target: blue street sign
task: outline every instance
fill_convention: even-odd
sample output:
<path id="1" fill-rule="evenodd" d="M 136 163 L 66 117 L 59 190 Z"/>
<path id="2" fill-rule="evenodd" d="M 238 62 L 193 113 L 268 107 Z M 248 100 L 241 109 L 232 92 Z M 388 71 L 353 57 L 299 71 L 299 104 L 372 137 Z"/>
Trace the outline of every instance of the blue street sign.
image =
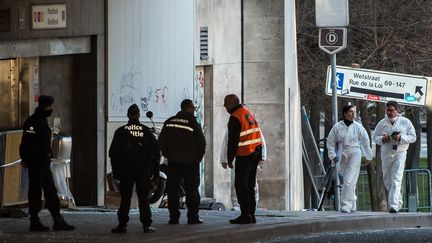
<path id="1" fill-rule="evenodd" d="M 408 102 L 415 102 L 416 101 L 416 97 L 414 95 L 410 95 L 410 93 L 406 93 L 405 96 L 405 100 Z"/>
<path id="2" fill-rule="evenodd" d="M 337 86 L 337 90 L 342 90 L 344 81 L 344 73 L 337 72 L 336 75 L 336 76 L 338 80 Z M 331 80 L 330 86 L 330 90 L 333 84 L 333 80 Z"/>

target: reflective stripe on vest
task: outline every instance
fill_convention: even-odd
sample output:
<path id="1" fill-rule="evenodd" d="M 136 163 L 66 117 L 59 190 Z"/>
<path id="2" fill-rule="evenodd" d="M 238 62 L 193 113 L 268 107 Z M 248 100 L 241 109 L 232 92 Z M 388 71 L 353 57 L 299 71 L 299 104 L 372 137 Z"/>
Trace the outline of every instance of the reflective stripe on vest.
<path id="1" fill-rule="evenodd" d="M 166 124 L 166 127 L 172 127 L 179 128 L 191 131 L 192 133 L 194 130 L 194 129 L 190 127 L 182 125 L 174 124 Z"/>
<path id="2" fill-rule="evenodd" d="M 240 134 L 238 146 L 237 151 L 237 155 L 242 156 L 246 156 L 252 154 L 255 150 L 257 146 L 262 145 L 261 131 L 259 126 L 255 119 L 255 116 L 245 107 L 241 107 L 235 111 L 232 115 L 238 120 L 241 126 L 240 130 Z"/>
<path id="3" fill-rule="evenodd" d="M 241 136 L 242 136 L 252 133 L 259 131 L 260 131 L 260 128 L 253 128 L 251 129 L 250 129 L 246 131 L 241 132 L 240 135 Z"/>
<path id="4" fill-rule="evenodd" d="M 259 139 L 250 140 L 243 142 L 239 142 L 238 146 L 244 146 L 257 143 L 260 142 L 262 142 L 262 139 L 261 138 L 257 138 Z"/>

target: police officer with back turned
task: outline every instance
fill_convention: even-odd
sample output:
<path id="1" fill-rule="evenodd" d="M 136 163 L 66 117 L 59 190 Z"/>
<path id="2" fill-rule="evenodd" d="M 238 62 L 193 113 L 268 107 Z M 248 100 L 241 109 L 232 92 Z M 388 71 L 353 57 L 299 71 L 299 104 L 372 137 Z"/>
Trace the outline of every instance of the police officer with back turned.
<path id="1" fill-rule="evenodd" d="M 192 100 L 186 99 L 181 102 L 181 111 L 174 116 L 165 121 L 163 128 L 159 137 L 159 143 L 162 153 L 168 160 L 168 176 L 167 180 L 168 200 L 168 204 L 170 216 L 169 224 L 178 224 L 180 216 L 179 205 L 179 193 L 180 180 L 184 178 L 184 183 L 186 195 L 186 202 L 188 210 L 187 214 L 188 224 L 199 224 L 203 223 L 198 214 L 200 201 L 200 197 L 198 189 L 200 182 L 200 163 L 205 152 L 206 142 L 201 127 L 196 120 L 194 116 L 194 112 L 195 108 Z"/>
<path id="2" fill-rule="evenodd" d="M 134 184 L 136 185 L 136 192 L 138 197 L 140 216 L 140 220 L 143 226 L 144 233 L 150 233 L 155 232 L 155 228 L 151 226 L 152 221 L 151 216 L 151 212 L 148 199 L 149 192 L 151 185 L 151 176 L 159 177 L 159 169 L 160 151 L 156 139 L 148 127 L 139 122 L 140 111 L 137 105 L 133 104 L 128 109 L 127 114 L 129 122 L 116 130 L 109 150 L 109 156 L 111 160 L 112 169 L 114 178 L 120 180 L 120 186 L 121 202 L 117 213 L 119 222 L 118 226 L 110 231 L 113 233 L 127 233 L 126 227 L 129 220 L 129 213 Z"/>

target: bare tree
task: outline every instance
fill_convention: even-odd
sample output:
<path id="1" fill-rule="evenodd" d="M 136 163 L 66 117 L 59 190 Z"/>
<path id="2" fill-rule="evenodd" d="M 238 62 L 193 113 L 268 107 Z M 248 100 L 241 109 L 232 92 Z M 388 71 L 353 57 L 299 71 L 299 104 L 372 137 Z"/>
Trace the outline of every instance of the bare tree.
<path id="1" fill-rule="evenodd" d="M 348 27 L 348 48 L 337 55 L 338 65 L 349 66 L 353 63 L 358 63 L 363 68 L 402 73 L 430 76 L 432 72 L 432 27 L 431 15 L 432 1 L 428 0 L 368 0 L 358 1 L 350 0 L 349 4 L 350 8 L 350 23 Z M 324 112 L 330 105 L 330 98 L 324 95 L 325 87 L 326 69 L 329 63 L 329 58 L 318 47 L 318 29 L 315 25 L 314 0 L 297 1 L 297 31 L 299 75 L 301 89 L 302 101 L 310 114 Z M 376 147 L 377 154 L 375 162 L 367 167 L 371 194 L 372 210 L 386 211 L 386 202 L 385 191 L 382 180 L 382 167 L 379 154 L 380 148 Z M 359 102 L 359 111 L 363 124 L 370 135 L 369 114 L 366 102 Z M 381 104 L 376 106 L 376 121 L 384 117 L 384 106 Z M 428 136 L 432 136 L 432 126 L 429 121 L 427 126 Z M 432 169 L 432 156 L 428 156 L 428 164 Z M 431 110 L 427 111 L 428 121 L 432 120 Z M 428 139 L 428 148 L 432 146 L 432 140 Z M 326 120 L 331 120 L 331 116 L 326 116 Z M 432 154 L 432 149 L 428 149 L 428 153 Z M 318 126 L 311 126 L 316 130 Z M 412 147 L 419 145 L 414 143 Z"/>

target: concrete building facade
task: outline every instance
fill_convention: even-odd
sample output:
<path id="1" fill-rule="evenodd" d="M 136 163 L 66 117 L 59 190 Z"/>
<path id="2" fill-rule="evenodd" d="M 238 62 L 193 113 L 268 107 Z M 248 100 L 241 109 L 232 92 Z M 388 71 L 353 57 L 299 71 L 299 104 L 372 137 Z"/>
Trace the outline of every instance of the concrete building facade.
<path id="1" fill-rule="evenodd" d="M 208 143 L 204 163 L 202 196 L 214 198 L 230 207 L 230 175 L 220 164 L 220 147 L 229 116 L 223 106 L 223 99 L 227 94 L 234 93 L 242 97 L 244 102 L 255 112 L 267 142 L 268 157 L 263 171 L 258 173 L 258 181 L 260 188 L 260 207 L 272 209 L 299 209 L 303 207 L 303 199 L 299 97 L 297 80 L 294 0 L 194 0 L 194 33 L 193 42 L 195 72 L 204 73 L 204 131 Z M 5 0 L 0 2 L 0 59 L 16 61 L 29 83 L 29 92 L 27 101 L 28 113 L 32 113 L 36 103 L 32 98 L 40 94 L 50 94 L 56 98 L 54 117 L 60 118 L 62 129 L 73 136 L 72 173 L 71 189 L 78 205 L 105 205 L 106 172 L 109 164 L 106 154 L 114 131 L 122 122 L 108 120 L 108 107 L 107 48 L 117 48 L 108 44 L 106 35 L 108 12 L 108 0 L 65 0 L 60 3 L 53 0 L 40 1 L 20 0 Z M 60 5 L 65 8 L 66 27 L 38 29 L 33 22 L 40 19 L 32 6 L 47 5 Z M 202 57 L 201 33 L 202 29 L 207 31 L 207 57 Z M 0 62 L 0 70 L 8 70 L 10 63 Z M 9 93 L 0 87 L 0 93 Z M 144 2 L 136 1 L 137 6 Z M 144 37 L 146 33 L 138 33 Z M 19 125 L 11 128 L 19 129 Z"/>
<path id="2" fill-rule="evenodd" d="M 17 80 L 30 86 L 27 96 L 28 102 L 22 104 L 23 108 L 27 109 L 27 115 L 32 113 L 37 104 L 33 98 L 41 94 L 48 94 L 54 96 L 55 100 L 54 112 L 52 118 L 48 120 L 52 126 L 54 117 L 61 121 L 61 130 L 73 136 L 72 164 L 71 162 L 72 177 L 71 186 L 77 205 L 103 205 L 105 192 L 105 96 L 105 41 L 104 37 L 105 25 L 105 5 L 104 0 L 68 0 L 60 1 L 2 0 L 0 4 L 0 57 L 3 61 L 0 65 L 9 67 L 10 63 L 16 63 L 19 70 Z M 65 26 L 59 25 L 48 16 L 52 13 L 64 10 L 63 17 Z M 2 93 L 9 93 L 8 87 L 14 87 L 12 79 L 5 78 L 2 82 L 3 86 Z M 14 125 L 10 129 L 19 129 L 22 125 L 23 119 L 20 124 Z M 44 20 L 46 25 L 37 25 Z"/>

